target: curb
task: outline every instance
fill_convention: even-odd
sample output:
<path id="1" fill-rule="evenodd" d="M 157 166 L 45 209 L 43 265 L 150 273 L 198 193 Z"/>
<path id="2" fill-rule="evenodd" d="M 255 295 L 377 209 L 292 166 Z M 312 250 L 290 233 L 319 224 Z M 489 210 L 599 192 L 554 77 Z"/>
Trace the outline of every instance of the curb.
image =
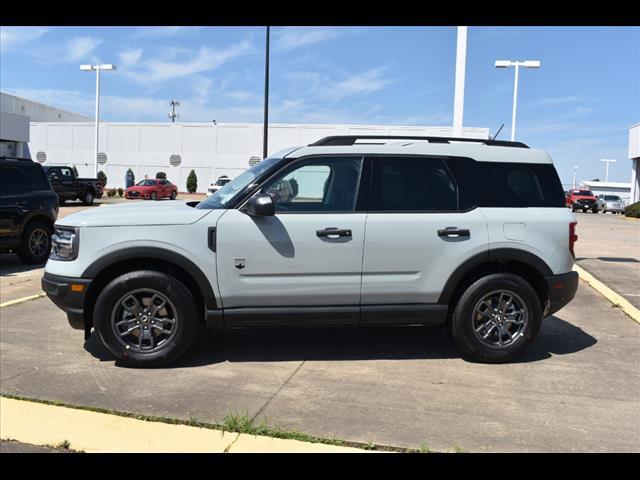
<path id="1" fill-rule="evenodd" d="M 17 299 L 8 301 L 3 303 L 0 303 L 0 308 L 6 307 L 22 303 L 40 298 L 46 297 L 46 293 L 42 292 L 37 294 Z"/>
<path id="2" fill-rule="evenodd" d="M 582 280 L 586 282 L 595 290 L 603 296 L 614 305 L 619 307 L 626 315 L 639 324 L 640 324 L 640 310 L 633 306 L 630 302 L 597 279 L 587 271 L 575 264 L 574 265 L 573 270 L 577 272 Z"/>
<path id="3" fill-rule="evenodd" d="M 91 453 L 275 453 L 371 453 L 362 449 L 245 434 L 190 426 L 149 421 L 65 407 L 0 397 L 0 438 L 14 440 L 35 445 L 55 445 L 65 441 L 69 443 L 69 449 Z"/>

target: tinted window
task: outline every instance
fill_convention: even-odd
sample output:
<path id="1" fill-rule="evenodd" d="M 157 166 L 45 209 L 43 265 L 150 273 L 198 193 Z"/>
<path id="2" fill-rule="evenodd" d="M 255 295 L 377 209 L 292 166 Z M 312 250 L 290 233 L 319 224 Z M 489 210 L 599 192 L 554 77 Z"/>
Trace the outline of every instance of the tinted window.
<path id="1" fill-rule="evenodd" d="M 393 211 L 400 212 L 423 211 L 458 211 L 458 187 L 447 168 L 443 160 L 439 158 L 417 157 L 387 157 L 374 159 L 374 178 L 371 193 L 371 211 Z"/>
<path id="2" fill-rule="evenodd" d="M 20 166 L 20 168 L 29 179 L 32 184 L 34 190 L 51 190 L 50 184 L 48 179 L 42 166 L 38 164 L 34 163 L 26 163 Z"/>
<path id="3" fill-rule="evenodd" d="M 506 162 L 479 162 L 466 158 L 457 158 L 449 160 L 458 178 L 462 178 L 478 206 L 487 207 L 565 207 L 565 194 L 554 166 L 550 164 L 541 164 Z"/>
<path id="4" fill-rule="evenodd" d="M 16 168 L 12 167 L 5 167 L 3 166 L 0 172 L 0 195 L 4 196 L 13 195 L 19 195 L 31 191 L 36 190 L 34 183 L 23 172 Z"/>
<path id="5" fill-rule="evenodd" d="M 60 171 L 63 177 L 67 179 L 68 179 L 72 178 L 73 174 L 72 175 L 72 170 L 68 168 L 60 168 Z"/>
<path id="6" fill-rule="evenodd" d="M 324 158 L 298 162 L 265 184 L 261 191 L 271 196 L 275 204 L 276 212 L 314 212 L 353 211 L 356 203 L 362 160 L 358 158 Z"/>

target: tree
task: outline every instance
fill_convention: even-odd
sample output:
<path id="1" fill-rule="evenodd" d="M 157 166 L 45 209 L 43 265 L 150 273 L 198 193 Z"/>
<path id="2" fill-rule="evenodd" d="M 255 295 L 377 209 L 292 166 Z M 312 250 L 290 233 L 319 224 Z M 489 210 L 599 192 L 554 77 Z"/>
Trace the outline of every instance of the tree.
<path id="1" fill-rule="evenodd" d="M 79 174 L 75 165 L 72 168 L 73 172 L 75 177 L 78 178 L 79 176 Z"/>
<path id="2" fill-rule="evenodd" d="M 189 174 L 187 180 L 187 191 L 190 193 L 194 193 L 197 189 L 197 176 L 194 170 L 192 169 Z"/>
<path id="3" fill-rule="evenodd" d="M 128 188 L 134 185 L 135 185 L 135 176 L 131 168 L 129 168 L 126 173 L 126 179 L 125 177 L 126 183 L 126 188 Z"/>
<path id="4" fill-rule="evenodd" d="M 299 190 L 299 186 L 297 181 L 295 178 L 291 178 L 289 181 L 290 184 L 293 192 L 293 197 L 296 197 L 298 194 Z"/>
<path id="5" fill-rule="evenodd" d="M 165 172 L 157 172 L 155 178 L 157 179 L 161 179 L 165 180 L 167 177 Z"/>
<path id="6" fill-rule="evenodd" d="M 106 186 L 107 182 L 107 176 L 101 169 L 98 173 L 97 177 L 100 182 L 101 182 L 103 186 Z"/>

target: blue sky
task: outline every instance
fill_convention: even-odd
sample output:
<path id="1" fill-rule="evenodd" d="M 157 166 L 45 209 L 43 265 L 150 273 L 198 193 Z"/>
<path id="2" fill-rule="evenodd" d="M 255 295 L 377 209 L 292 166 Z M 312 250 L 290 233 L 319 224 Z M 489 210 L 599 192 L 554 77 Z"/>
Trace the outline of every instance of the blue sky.
<path id="1" fill-rule="evenodd" d="M 104 73 L 101 89 L 101 119 L 113 121 L 168 121 L 169 99 L 178 99 L 180 121 L 262 122 L 264 82 L 264 28 L 260 27 L 1 27 L 0 87 L 3 91 L 76 112 L 93 116 L 95 75 L 78 70 L 81 63 L 116 63 L 118 71 Z M 540 70 L 521 70 L 518 106 L 517 139 L 551 153 L 563 182 L 571 182 L 574 164 L 579 165 L 578 180 L 604 177 L 602 158 L 615 158 L 609 172 L 609 181 L 630 181 L 630 162 L 627 158 L 629 126 L 640 122 L 640 27 L 469 27 L 464 126 L 489 127 L 492 133 L 504 122 L 499 139 L 510 139 L 513 69 L 494 69 L 495 59 L 541 60 Z M 286 123 L 340 123 L 412 125 L 451 125 L 452 119 L 456 40 L 456 27 L 272 27 L 270 121 Z"/>

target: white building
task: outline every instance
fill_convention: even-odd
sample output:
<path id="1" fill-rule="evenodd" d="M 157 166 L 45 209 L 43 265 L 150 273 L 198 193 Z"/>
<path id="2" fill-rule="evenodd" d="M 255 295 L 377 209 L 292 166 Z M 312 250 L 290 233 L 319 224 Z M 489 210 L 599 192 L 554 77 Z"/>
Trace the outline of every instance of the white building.
<path id="1" fill-rule="evenodd" d="M 632 169 L 630 191 L 631 203 L 640 202 L 640 124 L 630 127 L 629 140 L 629 157 L 632 163 Z"/>
<path id="2" fill-rule="evenodd" d="M 88 117 L 52 107 L 46 105 L 2 92 L 0 92 L 0 156 L 30 158 L 28 143 L 30 139 L 30 121 L 46 122 L 93 121 Z"/>
<path id="3" fill-rule="evenodd" d="M 235 176 L 249 167 L 249 160 L 253 157 L 262 158 L 263 125 L 259 123 L 229 123 L 225 124 L 201 123 L 145 123 L 101 122 L 99 133 L 99 167 L 107 176 L 107 187 L 125 187 L 125 172 L 131 167 L 137 181 L 148 175 L 151 179 L 160 171 L 165 172 L 169 180 L 178 186 L 179 191 L 186 191 L 187 176 L 193 168 L 198 178 L 198 192 L 205 192 L 209 184 L 221 175 Z M 94 177 L 94 124 L 90 122 L 31 122 L 30 155 L 45 165 L 63 165 L 76 166 L 80 176 Z M 356 125 L 321 125 L 269 124 L 269 154 L 288 147 L 309 144 L 329 135 L 365 135 L 452 136 L 452 127 L 389 126 Z M 488 138 L 489 132 L 487 128 L 464 127 L 462 136 L 470 138 Z"/>
<path id="4" fill-rule="evenodd" d="M 616 195 L 626 202 L 624 204 L 634 203 L 630 201 L 631 197 L 631 184 L 623 182 L 613 182 L 591 181 L 583 181 L 580 186 L 586 187 L 593 192 L 593 194 L 598 196 L 605 195 Z"/>

